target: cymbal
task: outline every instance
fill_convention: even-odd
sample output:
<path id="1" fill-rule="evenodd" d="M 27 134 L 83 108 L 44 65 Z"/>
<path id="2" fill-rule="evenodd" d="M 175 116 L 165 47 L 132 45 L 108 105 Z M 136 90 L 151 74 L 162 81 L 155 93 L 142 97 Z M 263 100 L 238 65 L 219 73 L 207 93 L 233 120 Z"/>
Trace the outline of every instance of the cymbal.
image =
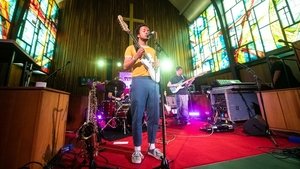
<path id="1" fill-rule="evenodd" d="M 105 83 L 103 82 L 95 81 L 95 87 L 98 93 L 99 92 L 104 92 L 105 90 Z M 87 84 L 88 88 L 91 89 L 93 85 L 94 82 L 93 81 L 89 81 Z"/>
<path id="2" fill-rule="evenodd" d="M 119 80 L 113 80 L 109 82 L 106 84 L 106 90 L 112 91 L 116 90 L 114 89 L 117 88 L 117 91 L 120 92 L 120 91 L 123 92 L 125 90 L 126 86 L 127 85 L 123 82 Z"/>

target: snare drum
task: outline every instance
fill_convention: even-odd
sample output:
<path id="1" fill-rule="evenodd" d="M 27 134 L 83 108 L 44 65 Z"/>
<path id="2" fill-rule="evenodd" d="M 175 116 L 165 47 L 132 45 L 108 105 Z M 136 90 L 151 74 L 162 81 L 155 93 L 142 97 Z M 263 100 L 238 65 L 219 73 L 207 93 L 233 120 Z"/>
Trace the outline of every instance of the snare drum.
<path id="1" fill-rule="evenodd" d="M 107 117 L 105 118 L 109 118 L 114 117 L 114 114 L 116 110 L 116 102 L 112 100 L 105 100 L 101 103 L 103 103 L 104 115 Z"/>

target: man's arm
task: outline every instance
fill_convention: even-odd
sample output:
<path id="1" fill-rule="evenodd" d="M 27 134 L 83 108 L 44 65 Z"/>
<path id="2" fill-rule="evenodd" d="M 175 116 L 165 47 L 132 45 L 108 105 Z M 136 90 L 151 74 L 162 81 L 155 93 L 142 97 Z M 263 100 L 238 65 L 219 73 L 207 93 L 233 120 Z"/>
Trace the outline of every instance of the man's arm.
<path id="1" fill-rule="evenodd" d="M 281 74 L 281 71 L 280 70 L 276 70 L 274 73 L 273 78 L 273 84 L 275 84 L 279 78 Z"/>
<path id="2" fill-rule="evenodd" d="M 134 56 L 127 55 L 127 51 L 125 52 L 125 56 L 123 66 L 124 69 L 127 70 L 131 68 L 137 60 L 143 56 L 145 52 L 145 51 L 143 48 L 139 48 L 137 52 Z M 128 49 L 129 48 L 125 49 L 128 50 Z"/>
<path id="3" fill-rule="evenodd" d="M 118 101 L 122 100 L 122 94 L 124 98 L 124 96 L 122 93 L 121 98 L 113 96 L 113 92 L 108 92 L 108 96 L 106 96 L 110 99 L 113 99 Z"/>
<path id="4" fill-rule="evenodd" d="M 191 86 L 195 79 L 195 77 L 192 78 L 188 81 L 186 85 L 187 87 Z"/>

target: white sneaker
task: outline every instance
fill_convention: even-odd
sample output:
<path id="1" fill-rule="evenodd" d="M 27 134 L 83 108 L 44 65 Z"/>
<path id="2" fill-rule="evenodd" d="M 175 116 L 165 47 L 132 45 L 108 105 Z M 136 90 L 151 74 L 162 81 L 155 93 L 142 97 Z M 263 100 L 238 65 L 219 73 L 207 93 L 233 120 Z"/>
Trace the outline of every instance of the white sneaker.
<path id="1" fill-rule="evenodd" d="M 150 155 L 159 160 L 162 160 L 163 156 L 163 153 L 159 151 L 161 150 L 155 148 L 155 149 L 150 150 L 149 148 L 148 151 L 148 155 Z"/>
<path id="2" fill-rule="evenodd" d="M 134 152 L 132 155 L 132 159 L 131 157 L 132 163 L 139 164 L 141 163 L 144 158 L 143 154 L 140 152 Z"/>

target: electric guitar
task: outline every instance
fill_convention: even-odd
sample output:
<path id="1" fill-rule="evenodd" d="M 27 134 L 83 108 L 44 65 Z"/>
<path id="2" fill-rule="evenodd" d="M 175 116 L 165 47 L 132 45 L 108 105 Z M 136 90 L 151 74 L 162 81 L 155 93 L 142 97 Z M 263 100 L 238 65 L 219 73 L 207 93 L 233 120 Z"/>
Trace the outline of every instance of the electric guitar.
<path id="1" fill-rule="evenodd" d="M 169 87 L 171 92 L 174 94 L 176 93 L 181 89 L 185 88 L 185 85 L 196 78 L 203 75 L 207 73 L 209 71 L 204 71 L 206 72 L 203 72 L 189 79 L 184 81 L 185 80 L 182 80 L 179 82 L 175 84 L 171 84 L 174 86 L 170 87 Z"/>
<path id="2" fill-rule="evenodd" d="M 142 56 L 141 61 L 141 63 L 145 65 L 150 75 L 151 79 L 158 83 L 160 80 L 160 72 L 159 68 L 154 68 L 153 65 L 154 61 L 152 56 L 148 53 L 146 53 Z M 137 49 L 141 48 L 141 47 L 137 40 L 133 35 L 129 29 L 127 24 L 124 21 L 122 16 L 120 15 L 118 15 L 118 20 L 121 27 L 123 31 L 124 31 L 130 36 L 134 43 L 134 45 L 136 48 Z"/>

